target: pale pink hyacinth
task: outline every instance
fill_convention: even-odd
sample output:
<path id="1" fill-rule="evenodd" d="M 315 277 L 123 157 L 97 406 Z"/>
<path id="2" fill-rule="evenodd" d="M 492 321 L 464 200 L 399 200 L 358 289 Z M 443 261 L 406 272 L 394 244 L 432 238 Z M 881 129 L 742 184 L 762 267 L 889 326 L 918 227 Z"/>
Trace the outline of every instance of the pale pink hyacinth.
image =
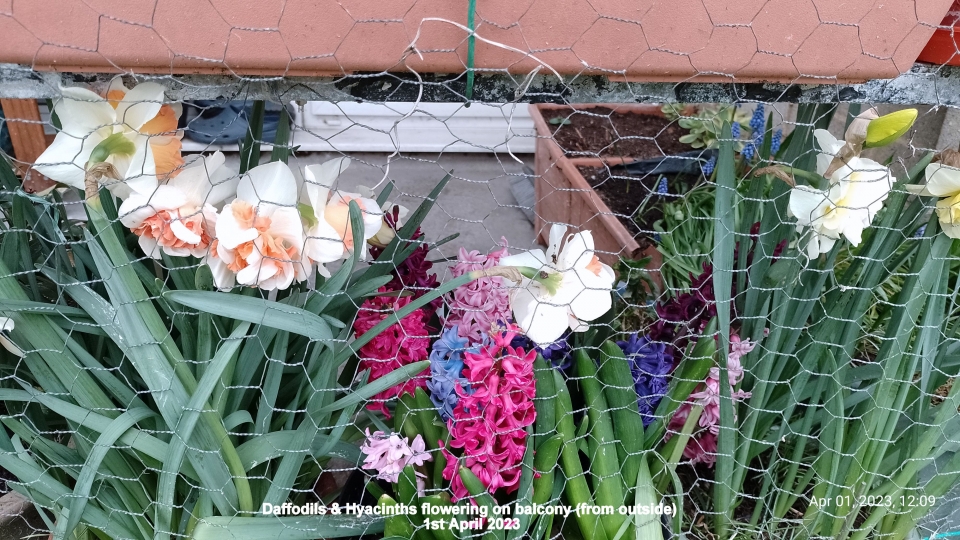
<path id="1" fill-rule="evenodd" d="M 397 483 L 400 474 L 407 465 L 421 466 L 428 461 L 432 461 L 432 456 L 426 452 L 425 444 L 421 436 L 417 434 L 412 443 L 408 442 L 408 437 L 401 437 L 395 433 L 386 434 L 382 431 L 377 431 L 370 435 L 369 428 L 365 429 L 366 439 L 360 450 L 366 455 L 362 468 L 377 471 L 376 478 L 386 480 L 392 483 Z M 422 473 L 417 472 L 417 477 L 418 488 L 422 490 Z"/>
<path id="2" fill-rule="evenodd" d="M 691 464 L 702 463 L 711 466 L 716 462 L 717 438 L 719 432 L 720 410 L 720 367 L 712 367 L 704 382 L 690 395 L 690 399 L 681 405 L 669 422 L 668 439 L 681 431 L 693 407 L 697 405 L 703 408 L 697 423 L 698 425 L 684 450 L 684 456 Z M 733 403 L 750 398 L 751 393 L 734 388 L 743 380 L 744 372 L 740 359 L 755 348 L 756 344 L 748 339 L 741 339 L 736 333 L 730 336 L 730 352 L 727 357 L 728 382 Z"/>
<path id="3" fill-rule="evenodd" d="M 448 299 L 449 312 L 445 321 L 445 328 L 458 327 L 458 337 L 469 339 L 471 343 L 481 343 L 485 336 L 489 335 L 491 328 L 505 324 L 510 317 L 510 306 L 509 289 L 500 277 L 484 277 L 463 285 L 454 290 Z M 451 269 L 452 277 L 456 278 L 472 271 L 491 268 L 498 265 L 501 258 L 508 255 L 507 239 L 501 238 L 501 249 L 485 255 L 476 250 L 468 252 L 460 247 L 457 264 Z"/>

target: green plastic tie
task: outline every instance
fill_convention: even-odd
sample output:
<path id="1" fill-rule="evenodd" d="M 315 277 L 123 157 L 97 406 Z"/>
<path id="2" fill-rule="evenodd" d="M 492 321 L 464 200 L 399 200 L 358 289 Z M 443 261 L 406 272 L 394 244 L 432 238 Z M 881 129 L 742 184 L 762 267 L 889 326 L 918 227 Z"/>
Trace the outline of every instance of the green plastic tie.
<path id="1" fill-rule="evenodd" d="M 469 0 L 467 25 L 470 31 L 468 39 L 466 91 L 465 93 L 466 99 L 465 107 L 469 107 L 473 96 L 474 78 L 475 33 L 475 18 L 476 0 Z"/>

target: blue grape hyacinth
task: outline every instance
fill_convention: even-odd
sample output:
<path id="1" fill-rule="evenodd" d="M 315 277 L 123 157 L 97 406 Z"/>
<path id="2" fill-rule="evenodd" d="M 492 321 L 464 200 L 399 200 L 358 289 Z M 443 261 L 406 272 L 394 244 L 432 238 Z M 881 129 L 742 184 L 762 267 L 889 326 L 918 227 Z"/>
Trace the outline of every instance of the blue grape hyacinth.
<path id="1" fill-rule="evenodd" d="M 775 155 L 779 151 L 782 141 L 783 137 L 783 133 L 782 129 L 777 129 L 777 130 L 772 137 L 771 142 L 771 150 L 770 148 L 771 155 Z"/>
<path id="2" fill-rule="evenodd" d="M 673 355 L 668 351 L 665 343 L 652 342 L 646 335 L 641 337 L 634 333 L 625 341 L 617 341 L 617 344 L 623 351 L 629 362 L 638 398 L 638 407 L 645 428 L 655 420 L 655 412 L 661 401 L 666 394 L 668 386 L 668 375 L 673 365 Z"/>
<path id="3" fill-rule="evenodd" d="M 758 103 L 749 123 L 749 125 L 754 134 L 763 133 L 765 126 L 765 107 L 763 103 Z"/>
<path id="4" fill-rule="evenodd" d="M 708 176 L 712 174 L 716 164 L 716 157 L 711 157 L 707 162 L 702 165 L 702 169 L 704 176 Z"/>
<path id="5" fill-rule="evenodd" d="M 441 418 L 445 421 L 452 417 L 453 411 L 459 400 L 456 388 L 458 384 L 466 391 L 470 391 L 467 379 L 461 375 L 464 367 L 463 358 L 463 353 L 472 349 L 468 347 L 468 340 L 458 336 L 458 326 L 455 325 L 443 332 L 438 340 L 434 343 L 429 357 L 430 363 L 431 378 L 427 382 L 427 388 L 432 402 L 437 408 Z"/>
<path id="6" fill-rule="evenodd" d="M 661 195 L 668 193 L 668 184 L 666 176 L 661 176 L 658 185 L 657 189 L 657 193 Z"/>
<path id="7" fill-rule="evenodd" d="M 752 141 L 746 145 L 742 151 L 741 154 L 744 160 L 749 161 L 753 158 L 756 148 Z"/>
<path id="8" fill-rule="evenodd" d="M 740 138 L 741 132 L 741 128 L 740 123 L 735 121 L 732 125 L 732 138 L 735 140 Z"/>

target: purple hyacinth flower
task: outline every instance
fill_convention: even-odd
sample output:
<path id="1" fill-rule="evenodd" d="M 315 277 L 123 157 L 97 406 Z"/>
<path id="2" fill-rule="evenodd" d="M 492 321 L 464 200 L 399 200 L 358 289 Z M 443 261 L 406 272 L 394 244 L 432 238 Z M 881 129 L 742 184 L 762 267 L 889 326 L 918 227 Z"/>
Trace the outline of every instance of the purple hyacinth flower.
<path id="1" fill-rule="evenodd" d="M 664 343 L 653 342 L 646 336 L 641 337 L 635 333 L 630 336 L 628 340 L 616 342 L 629 360 L 638 398 L 638 407 L 644 426 L 649 426 L 655 418 L 655 412 L 667 391 L 668 383 L 668 376 L 673 364 L 673 357 Z"/>

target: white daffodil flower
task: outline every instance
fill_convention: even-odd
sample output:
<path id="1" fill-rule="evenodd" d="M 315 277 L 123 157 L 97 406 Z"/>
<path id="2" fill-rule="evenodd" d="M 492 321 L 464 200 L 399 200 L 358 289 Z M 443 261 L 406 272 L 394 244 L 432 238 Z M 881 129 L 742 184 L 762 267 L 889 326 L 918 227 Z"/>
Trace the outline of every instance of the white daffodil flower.
<path id="1" fill-rule="evenodd" d="M 308 276 L 301 256 L 304 245 L 304 232 L 297 206 L 297 182 L 287 164 L 278 161 L 255 167 L 242 176 L 237 187 L 237 198 L 224 207 L 217 220 L 215 229 L 216 237 L 206 261 L 212 272 L 216 286 L 222 289 L 230 288 L 236 283 L 268 290 L 288 288 L 294 280 L 303 281 Z"/>
<path id="2" fill-rule="evenodd" d="M 89 161 L 105 161 L 114 165 L 123 180 L 106 184 L 115 196 L 125 199 L 138 184 L 156 182 L 157 177 L 164 179 L 175 174 L 183 164 L 177 125 L 180 112 L 179 105 L 164 104 L 164 87 L 148 81 L 128 90 L 117 77 L 113 82 L 105 98 L 89 90 L 73 87 L 61 89 L 62 96 L 54 106 L 54 110 L 61 124 L 61 129 L 50 146 L 38 157 L 34 169 L 53 180 L 80 189 L 84 189 L 85 169 Z"/>
<path id="3" fill-rule="evenodd" d="M 238 175 L 225 166 L 225 157 L 220 151 L 208 156 L 193 156 L 177 176 L 163 183 L 155 181 L 138 183 L 136 188 L 121 205 L 118 211 L 121 223 L 138 235 L 140 247 L 146 255 L 159 259 L 162 251 L 171 256 L 205 256 L 214 236 L 217 219 L 217 205 L 229 198 L 234 197 L 240 179 Z"/>
<path id="4" fill-rule="evenodd" d="M 363 240 L 359 242 L 360 260 L 366 260 L 367 254 L 365 243 L 379 232 L 383 224 L 384 213 L 377 204 L 375 199 L 362 194 L 331 189 L 338 176 L 350 165 L 350 158 L 338 158 L 319 165 L 308 166 L 305 170 L 305 183 L 308 189 L 312 185 L 317 188 L 312 196 L 307 189 L 307 197 L 318 221 L 326 221 L 335 233 L 333 238 L 339 240 L 344 250 L 343 255 L 351 253 L 355 246 L 349 215 L 349 203 L 354 200 L 361 210 L 363 222 Z M 322 239 L 327 238 L 326 232 L 317 235 L 309 234 L 311 236 Z M 318 208 L 321 204 L 325 204 L 323 209 Z M 323 231 L 329 232 L 324 226 Z"/>
<path id="5" fill-rule="evenodd" d="M 827 190 L 821 190 L 808 186 L 797 186 L 791 190 L 788 212 L 797 219 L 797 230 L 804 234 L 806 227 L 810 229 L 806 247 L 807 255 L 812 259 L 830 251 L 842 235 L 854 246 L 859 245 L 864 229 L 870 225 L 887 197 L 892 186 L 892 178 L 889 169 L 872 160 L 859 157 L 851 157 L 830 176 Z M 822 174 L 830 165 L 833 158 L 832 152 L 836 152 L 844 145 L 823 129 L 814 132 L 822 151 L 818 156 L 817 171 Z"/>
<path id="6" fill-rule="evenodd" d="M 14 321 L 7 317 L 0 317 L 0 345 L 9 352 L 14 355 L 22 358 L 24 355 L 23 351 L 7 337 L 6 333 L 12 331 L 14 328 Z"/>
<path id="7" fill-rule="evenodd" d="M 960 169 L 940 163 L 931 163 L 925 169 L 926 185 L 908 185 L 907 189 L 911 192 L 920 195 L 941 197 L 936 206 L 936 210 L 941 227 L 946 235 L 952 238 L 960 238 Z"/>
<path id="8" fill-rule="evenodd" d="M 349 158 L 338 158 L 321 164 L 306 166 L 304 172 L 304 185 L 300 195 L 300 211 L 306 232 L 306 239 L 303 256 L 311 268 L 315 264 L 319 274 L 325 277 L 330 277 L 330 272 L 326 269 L 325 264 L 339 260 L 345 252 L 345 245 L 340 234 L 326 219 L 325 212 L 331 188 L 339 175 L 350 163 Z"/>
<path id="9" fill-rule="evenodd" d="M 561 250 L 561 244 L 566 233 L 566 225 L 554 224 L 550 232 L 550 243 L 546 253 L 539 249 L 502 258 L 499 266 L 518 267 L 525 276 L 520 285 L 511 291 L 511 306 L 516 322 L 529 338 L 538 344 L 549 344 L 559 339 L 567 328 L 577 332 L 585 331 L 589 327 L 584 323 L 597 319 L 612 307 L 612 288 L 615 278 L 613 270 L 607 265 L 601 262 L 594 252 L 594 242 L 590 231 L 569 235 Z"/>

